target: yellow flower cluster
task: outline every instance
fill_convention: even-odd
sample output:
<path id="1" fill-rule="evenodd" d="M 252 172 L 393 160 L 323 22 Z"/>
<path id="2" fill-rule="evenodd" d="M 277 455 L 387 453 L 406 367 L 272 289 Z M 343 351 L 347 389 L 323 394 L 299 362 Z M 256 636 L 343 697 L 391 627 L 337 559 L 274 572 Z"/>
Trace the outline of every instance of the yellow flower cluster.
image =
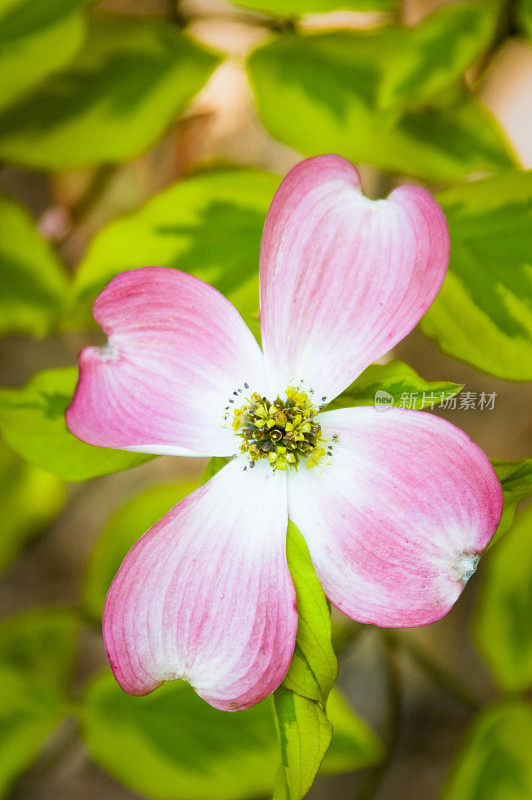
<path id="1" fill-rule="evenodd" d="M 309 399 L 307 394 L 294 387 L 287 387 L 284 401 L 279 397 L 272 403 L 257 393 L 253 393 L 245 405 L 234 410 L 233 429 L 243 440 L 241 451 L 249 454 L 252 467 L 258 459 L 267 459 L 274 470 L 285 470 L 290 467 L 296 468 L 302 459 L 306 461 L 308 469 L 316 466 L 327 452 L 321 445 L 321 427 L 315 418 L 318 412 Z"/>

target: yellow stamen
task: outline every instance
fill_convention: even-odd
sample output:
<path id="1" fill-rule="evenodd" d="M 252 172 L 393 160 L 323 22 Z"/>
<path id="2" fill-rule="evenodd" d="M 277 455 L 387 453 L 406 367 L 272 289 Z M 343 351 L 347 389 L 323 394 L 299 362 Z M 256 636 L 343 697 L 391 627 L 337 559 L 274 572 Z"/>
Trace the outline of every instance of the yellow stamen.
<path id="1" fill-rule="evenodd" d="M 319 445 L 322 441 L 320 425 L 316 418 L 318 413 L 306 393 L 294 387 L 287 387 L 285 401 L 278 397 L 272 402 L 255 392 L 246 401 L 246 405 L 234 410 L 233 429 L 243 440 L 240 448 L 243 453 L 248 453 L 251 460 L 256 461 L 266 459 L 274 470 L 285 470 L 289 468 L 298 468 L 299 463 L 304 459 L 309 469 L 319 464 L 325 455 L 325 449 Z"/>

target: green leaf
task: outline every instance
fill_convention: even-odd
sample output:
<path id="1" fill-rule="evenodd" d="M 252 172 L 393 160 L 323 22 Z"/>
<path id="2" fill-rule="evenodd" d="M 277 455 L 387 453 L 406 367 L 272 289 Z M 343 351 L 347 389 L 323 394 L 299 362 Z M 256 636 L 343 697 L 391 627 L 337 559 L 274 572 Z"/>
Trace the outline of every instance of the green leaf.
<path id="1" fill-rule="evenodd" d="M 281 748 L 281 764 L 276 777 L 274 800 L 298 800 L 306 794 L 320 768 L 323 773 L 356 769 L 376 763 L 382 758 L 383 751 L 380 743 L 361 721 L 356 718 L 337 693 L 331 692 L 337 673 L 337 661 L 331 643 L 331 623 L 329 607 L 311 562 L 306 543 L 295 525 L 289 521 L 287 537 L 287 558 L 296 591 L 299 622 L 293 659 L 283 683 L 273 695 L 278 735 Z M 345 721 L 352 732 L 344 739 Z M 353 748 L 353 738 L 360 743 Z"/>
<path id="2" fill-rule="evenodd" d="M 298 626 L 294 656 L 282 685 L 287 689 L 325 705 L 337 675 L 337 661 L 331 642 L 331 622 L 330 611 L 324 594 L 312 564 L 305 540 L 295 525 L 289 521 L 287 536 L 287 559 L 297 595 Z"/>
<path id="3" fill-rule="evenodd" d="M 416 28 L 390 27 L 370 32 L 340 31 L 307 35 L 285 34 L 256 49 L 247 61 L 261 119 L 272 134 L 306 155 L 328 152 L 338 153 L 352 160 L 432 181 L 449 181 L 475 171 L 511 166 L 514 160 L 502 135 L 492 118 L 464 89 L 459 76 L 490 42 L 496 17 L 494 3 L 466 2 L 446 6 Z"/>
<path id="4" fill-rule="evenodd" d="M 134 543 L 165 514 L 196 488 L 194 480 L 181 483 L 152 487 L 136 496 L 114 513 L 104 528 L 87 564 L 83 585 L 82 602 L 87 613 L 95 619 L 99 619 L 102 614 L 107 591 L 125 556 Z"/>
<path id="5" fill-rule="evenodd" d="M 341 394 L 327 406 L 327 410 L 356 406 L 366 406 L 371 405 L 403 407 L 418 410 L 446 402 L 460 392 L 463 386 L 452 382 L 429 382 L 420 377 L 411 367 L 397 358 L 382 365 L 377 364 L 371 365 Z"/>
<path id="6" fill-rule="evenodd" d="M 123 692 L 110 674 L 106 673 L 90 683 L 80 705 L 82 733 L 94 761 L 120 781 L 139 793 L 158 800 L 233 800 L 269 795 L 273 788 L 278 762 L 278 750 L 271 701 L 267 700 L 248 710 L 234 714 L 215 710 L 196 695 L 190 686 L 181 681 L 168 682 L 146 697 L 131 697 Z M 355 769 L 375 763 L 381 757 L 381 745 L 372 732 L 349 709 L 340 696 L 333 692 L 330 698 L 331 719 L 335 725 L 335 734 L 323 768 L 329 774 Z"/>
<path id="7" fill-rule="evenodd" d="M 76 615 L 68 610 L 58 609 L 39 609 L 9 618 L 0 623 L 0 662 L 3 669 L 11 669 L 30 684 L 36 695 L 42 692 L 41 699 L 45 701 L 44 692 L 56 699 L 64 700 L 66 688 L 72 676 L 77 638 L 79 630 L 79 621 Z"/>
<path id="8" fill-rule="evenodd" d="M 331 741 L 333 731 L 333 727 L 321 705 L 280 686 L 273 695 L 281 748 L 282 762 L 278 774 L 274 791 L 273 800 L 299 800 L 305 796 L 312 784 Z"/>
<path id="9" fill-rule="evenodd" d="M 70 402 L 75 388 L 77 369 L 73 367 L 48 371 L 37 374 L 23 389 L 0 389 L 0 429 L 7 443 L 24 458 L 42 469 L 68 481 L 79 481 L 133 467 L 149 460 L 153 456 L 105 448 L 94 447 L 79 440 L 66 428 L 64 413 Z"/>
<path id="10" fill-rule="evenodd" d="M 6 568 L 16 556 L 27 541 L 39 533 L 50 522 L 61 507 L 64 497 L 64 488 L 62 482 L 55 477 L 27 463 L 0 441 L 0 518 L 2 522 L 2 529 L 0 535 L 0 571 Z"/>
<path id="11" fill-rule="evenodd" d="M 452 355 L 499 377 L 514 380 L 532 379 L 532 172 L 507 172 L 482 180 L 465 183 L 436 195 L 448 219 L 451 241 L 451 258 L 448 274 L 434 303 L 422 320 L 421 327 L 426 334 L 436 338 L 441 348 Z"/>
<path id="12" fill-rule="evenodd" d="M 199 174 L 172 186 L 151 200 L 139 211 L 114 221 L 94 238 L 75 276 L 72 308 L 66 318 L 67 324 L 86 322 L 90 317 L 90 305 L 97 294 L 115 274 L 127 269 L 155 264 L 182 269 L 210 283 L 231 299 L 247 322 L 255 322 L 255 332 L 258 332 L 258 320 L 250 317 L 258 311 L 258 265 L 260 242 L 264 220 L 274 193 L 279 183 L 278 177 L 255 170 L 234 170 Z"/>
<path id="13" fill-rule="evenodd" d="M 228 463 L 228 459 L 225 457 L 215 456 L 210 459 L 206 467 L 199 480 L 198 487 L 200 487 L 207 483 L 210 479 Z"/>
<path id="14" fill-rule="evenodd" d="M 504 504 L 502 518 L 490 546 L 494 544 L 510 527 L 513 521 L 517 505 L 524 498 L 532 495 L 532 458 L 524 458 L 515 462 L 492 459 L 492 463 L 499 479 L 503 490 Z"/>
<path id="15" fill-rule="evenodd" d="M 407 107 L 432 102 L 437 93 L 449 90 L 459 83 L 465 72 L 491 43 L 500 14 L 500 0 L 479 0 L 475 2 L 465 2 L 449 4 L 414 28 L 392 28 L 379 36 L 379 50 L 374 56 L 385 64 L 378 96 L 379 106 L 384 109 L 397 107 L 400 103 Z"/>
<path id="16" fill-rule="evenodd" d="M 499 686 L 507 692 L 524 691 L 532 688 L 532 631 L 530 623 L 532 616 L 532 507 L 528 507 L 518 518 L 514 526 L 487 558 L 475 620 L 474 631 L 476 643 L 489 664 Z"/>
<path id="17" fill-rule="evenodd" d="M 90 685 L 81 705 L 80 718 L 84 738 L 94 761 L 117 779 L 139 793 L 158 800 L 231 800 L 266 795 L 271 789 L 275 767 L 275 740 L 270 705 L 267 701 L 247 711 L 233 714 L 216 710 L 198 697 L 189 685 L 180 681 L 167 683 L 147 697 L 134 698 L 124 693 L 109 674 L 105 674 Z"/>
<path id="18" fill-rule="evenodd" d="M 2 232 L 0 243 L 0 333 L 22 332 L 40 336 L 46 334 L 62 312 L 66 296 L 67 281 L 62 266 L 49 245 L 39 236 L 32 217 L 13 200 L 0 196 L 0 228 Z"/>
<path id="19" fill-rule="evenodd" d="M 79 624 L 75 616 L 67 611 L 50 611 L 41 610 L 11 618 L 0 625 L 0 797 L 7 797 L 14 780 L 29 767 L 39 751 L 44 741 L 69 710 L 69 705 L 66 690 L 72 674 Z"/>
<path id="20" fill-rule="evenodd" d="M 356 55 L 349 53 L 345 45 L 338 53 L 339 65 L 349 71 L 355 70 L 363 80 L 362 94 L 380 112 L 405 107 L 418 107 L 432 101 L 436 93 L 453 89 L 460 81 L 463 75 L 491 41 L 500 11 L 498 0 L 478 0 L 448 5 L 430 16 L 416 27 L 390 26 L 372 31 L 355 33 L 353 38 L 341 39 L 342 42 L 356 44 Z"/>
<path id="21" fill-rule="evenodd" d="M 325 710 L 327 699 L 337 675 L 337 661 L 331 643 L 331 624 L 329 608 L 311 561 L 305 541 L 295 525 L 289 521 L 287 536 L 287 558 L 297 595 L 298 627 L 293 659 L 282 685 L 273 694 L 281 753 L 281 762 L 276 781 L 274 800 L 298 800 L 304 796 L 312 784 L 331 741 L 333 729 Z"/>
<path id="22" fill-rule="evenodd" d="M 532 747 L 532 708 L 528 703 L 511 702 L 496 706 L 485 711 L 476 718 L 463 746 L 458 753 L 443 793 L 442 800 L 528 800 L 532 795 L 532 762 L 530 758 Z"/>
<path id="23" fill-rule="evenodd" d="M 89 0 L 53 0 L 53 2 L 35 2 L 35 0 L 2 0 L 0 11 L 0 107 L 2 108 L 16 97 L 68 62 L 82 43 L 84 32 L 84 21 L 81 9 Z"/>
<path id="24" fill-rule="evenodd" d="M 184 109 L 189 101 L 203 85 L 219 60 L 165 21 L 154 19 L 133 19 L 125 16 L 96 14 L 91 17 L 87 38 L 74 63 L 55 75 L 0 114 L 0 157 L 28 167 L 50 169 L 69 169 L 101 162 L 117 162 L 132 158 L 149 146 Z"/>
<path id="25" fill-rule="evenodd" d="M 298 17 L 306 14 L 331 12 L 335 10 L 366 11 L 374 11 L 385 12 L 392 11 L 396 8 L 397 0 L 232 0 L 237 5 L 277 16 L 292 17 Z"/>

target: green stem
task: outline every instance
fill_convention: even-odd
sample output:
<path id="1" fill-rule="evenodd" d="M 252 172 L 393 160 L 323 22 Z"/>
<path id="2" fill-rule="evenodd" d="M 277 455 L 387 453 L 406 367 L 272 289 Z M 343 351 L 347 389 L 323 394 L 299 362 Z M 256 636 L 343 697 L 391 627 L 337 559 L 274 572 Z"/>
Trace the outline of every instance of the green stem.
<path id="1" fill-rule="evenodd" d="M 99 632 L 101 633 L 101 619 L 93 617 L 86 609 L 81 601 L 68 606 L 68 607 L 79 619 L 80 623 L 84 626 Z"/>
<path id="2" fill-rule="evenodd" d="M 91 178 L 88 186 L 81 198 L 71 212 L 71 218 L 74 224 L 78 224 L 87 217 L 92 210 L 101 199 L 117 171 L 117 167 L 113 165 L 105 164 L 96 169 Z"/>
<path id="3" fill-rule="evenodd" d="M 497 52 L 508 37 L 515 35 L 519 33 L 519 26 L 517 21 L 518 11 L 518 0 L 506 0 L 502 7 L 491 42 L 480 58 L 476 66 L 475 76 L 473 82 L 472 88 L 475 92 L 481 83 L 493 57 Z"/>
<path id="4" fill-rule="evenodd" d="M 366 632 L 371 630 L 370 626 L 350 621 L 338 628 L 333 628 L 332 641 L 333 647 L 337 656 L 340 657 L 349 648 Z"/>
<path id="5" fill-rule="evenodd" d="M 367 778 L 355 796 L 355 800 L 372 800 L 376 795 L 386 774 L 389 764 L 394 753 L 399 739 L 401 725 L 403 696 L 403 684 L 399 658 L 399 649 L 397 639 L 393 636 L 389 636 L 387 630 L 380 630 L 385 649 L 385 655 L 384 659 L 387 679 L 388 711 L 387 728 L 385 740 L 386 748 L 386 757 L 381 763 L 369 773 Z"/>
<path id="6" fill-rule="evenodd" d="M 254 27 L 265 28 L 277 33 L 281 33 L 287 31 L 295 31 L 297 27 L 297 20 L 293 18 L 278 17 L 260 12 L 248 11 L 241 11 L 237 13 L 223 11 L 211 13 L 193 12 L 185 18 L 186 25 L 198 21 L 207 21 L 236 22 Z"/>
<path id="7" fill-rule="evenodd" d="M 424 672 L 436 684 L 448 694 L 453 696 L 468 708 L 475 712 L 479 710 L 485 705 L 471 688 L 464 686 L 462 682 L 453 675 L 449 673 L 435 660 L 406 637 L 399 637 L 397 633 L 388 630 L 388 637 L 395 639 L 397 643 Z"/>
<path id="8" fill-rule="evenodd" d="M 182 12 L 180 8 L 179 0 L 167 0 L 166 6 L 167 8 L 167 18 L 171 23 L 175 24 L 180 27 L 185 27 L 187 23 L 187 19 Z"/>
<path id="9" fill-rule="evenodd" d="M 50 735 L 48 745 L 45 751 L 40 755 L 37 770 L 19 775 L 13 788 L 13 794 L 8 796 L 17 796 L 38 797 L 47 777 L 56 773 L 58 769 L 82 747 L 77 722 L 64 717 Z"/>

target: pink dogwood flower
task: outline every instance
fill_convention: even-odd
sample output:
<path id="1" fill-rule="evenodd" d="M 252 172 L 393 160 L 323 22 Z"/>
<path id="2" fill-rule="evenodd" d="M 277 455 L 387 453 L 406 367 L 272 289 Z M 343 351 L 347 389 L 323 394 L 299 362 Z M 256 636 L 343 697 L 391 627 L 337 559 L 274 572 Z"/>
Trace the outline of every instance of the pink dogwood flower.
<path id="1" fill-rule="evenodd" d="M 326 595 L 337 608 L 356 620 L 381 626 L 419 626 L 438 620 L 453 606 L 498 525 L 502 506 L 501 486 L 486 456 L 462 431 L 435 415 L 403 409 L 363 407 L 321 410 L 363 371 L 410 332 L 434 300 L 446 273 L 450 245 L 445 219 L 436 201 L 420 186 L 400 186 L 385 200 L 371 201 L 361 194 L 358 171 L 340 156 L 321 156 L 299 163 L 283 181 L 267 214 L 260 254 L 260 317 L 263 351 L 231 303 L 211 286 L 179 270 L 153 267 L 130 270 L 115 277 L 94 302 L 94 316 L 109 338 L 106 347 L 88 347 L 81 353 L 79 382 L 66 418 L 69 428 L 79 438 L 93 445 L 159 454 L 233 457 L 213 478 L 167 513 L 127 554 L 108 594 L 102 623 L 106 648 L 116 680 L 129 694 L 145 695 L 167 680 L 185 678 L 210 705 L 227 710 L 243 709 L 261 701 L 281 683 L 291 661 L 297 628 L 296 598 L 284 551 L 289 517 L 301 531 Z"/>

